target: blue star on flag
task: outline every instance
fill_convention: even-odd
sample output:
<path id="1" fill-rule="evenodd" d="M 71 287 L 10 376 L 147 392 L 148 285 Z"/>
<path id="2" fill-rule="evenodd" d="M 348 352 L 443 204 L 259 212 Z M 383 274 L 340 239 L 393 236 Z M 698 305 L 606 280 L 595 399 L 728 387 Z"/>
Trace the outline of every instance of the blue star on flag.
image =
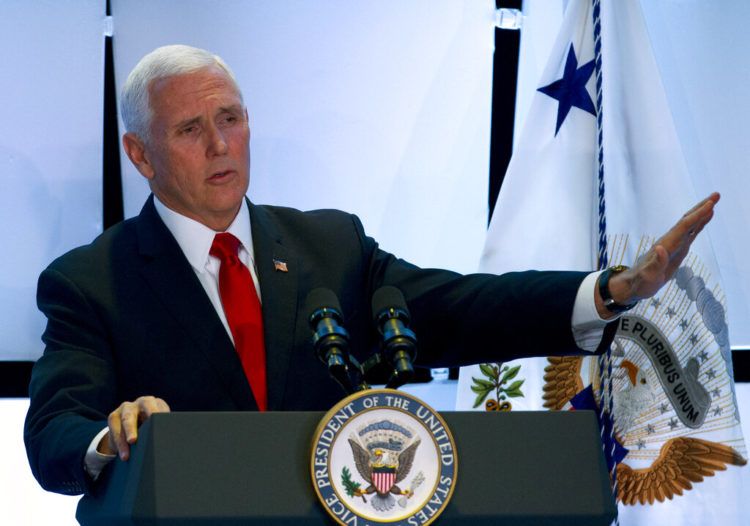
<path id="1" fill-rule="evenodd" d="M 558 104 L 557 120 L 555 133 L 555 137 L 572 107 L 576 107 L 596 116 L 596 110 L 593 102 L 586 88 L 586 84 L 594 71 L 594 59 L 578 68 L 578 63 L 573 44 L 571 43 L 567 57 L 562 78 L 537 90 L 557 100 Z"/>

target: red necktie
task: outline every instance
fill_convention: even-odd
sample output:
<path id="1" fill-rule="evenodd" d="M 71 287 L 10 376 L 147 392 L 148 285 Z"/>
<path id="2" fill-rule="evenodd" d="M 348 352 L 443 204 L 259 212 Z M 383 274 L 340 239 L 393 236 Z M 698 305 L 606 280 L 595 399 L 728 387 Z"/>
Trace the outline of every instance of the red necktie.
<path id="1" fill-rule="evenodd" d="M 241 242 L 230 233 L 219 233 L 215 237 L 209 254 L 219 259 L 221 263 L 219 271 L 219 290 L 224 311 L 234 340 L 235 346 L 259 409 L 264 412 L 267 408 L 266 365 L 261 307 L 253 281 L 248 268 L 239 260 L 238 251 Z"/>

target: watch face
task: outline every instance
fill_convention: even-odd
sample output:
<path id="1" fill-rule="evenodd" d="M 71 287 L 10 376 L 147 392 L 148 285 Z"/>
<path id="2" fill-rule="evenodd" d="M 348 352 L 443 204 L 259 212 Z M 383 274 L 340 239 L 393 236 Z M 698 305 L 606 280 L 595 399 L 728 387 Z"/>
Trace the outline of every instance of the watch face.
<path id="1" fill-rule="evenodd" d="M 617 265 L 610 268 L 611 272 L 616 274 L 624 271 L 628 269 L 630 267 L 623 265 Z"/>

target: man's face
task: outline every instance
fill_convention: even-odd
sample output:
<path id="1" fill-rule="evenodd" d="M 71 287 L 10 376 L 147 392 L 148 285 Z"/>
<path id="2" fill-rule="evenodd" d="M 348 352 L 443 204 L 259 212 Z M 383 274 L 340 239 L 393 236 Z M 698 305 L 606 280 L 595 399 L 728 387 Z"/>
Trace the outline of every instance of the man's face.
<path id="1" fill-rule="evenodd" d="M 152 191 L 168 207 L 215 230 L 225 230 L 236 216 L 249 184 L 249 144 L 250 134 L 247 115 L 239 94 L 231 80 L 222 69 L 213 66 L 195 72 L 155 81 L 150 87 L 150 102 L 152 111 L 151 140 L 143 146 L 144 165 L 138 166 L 141 173 L 149 179 Z"/>

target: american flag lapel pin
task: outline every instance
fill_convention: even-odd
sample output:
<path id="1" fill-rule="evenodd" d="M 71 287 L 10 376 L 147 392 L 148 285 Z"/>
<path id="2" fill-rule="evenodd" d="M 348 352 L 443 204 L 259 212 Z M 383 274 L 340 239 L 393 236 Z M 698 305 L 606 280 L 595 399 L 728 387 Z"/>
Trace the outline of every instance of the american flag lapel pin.
<path id="1" fill-rule="evenodd" d="M 273 262 L 275 271 L 277 271 L 287 273 L 288 271 L 288 267 L 286 262 L 282 260 L 277 259 L 273 259 Z"/>

